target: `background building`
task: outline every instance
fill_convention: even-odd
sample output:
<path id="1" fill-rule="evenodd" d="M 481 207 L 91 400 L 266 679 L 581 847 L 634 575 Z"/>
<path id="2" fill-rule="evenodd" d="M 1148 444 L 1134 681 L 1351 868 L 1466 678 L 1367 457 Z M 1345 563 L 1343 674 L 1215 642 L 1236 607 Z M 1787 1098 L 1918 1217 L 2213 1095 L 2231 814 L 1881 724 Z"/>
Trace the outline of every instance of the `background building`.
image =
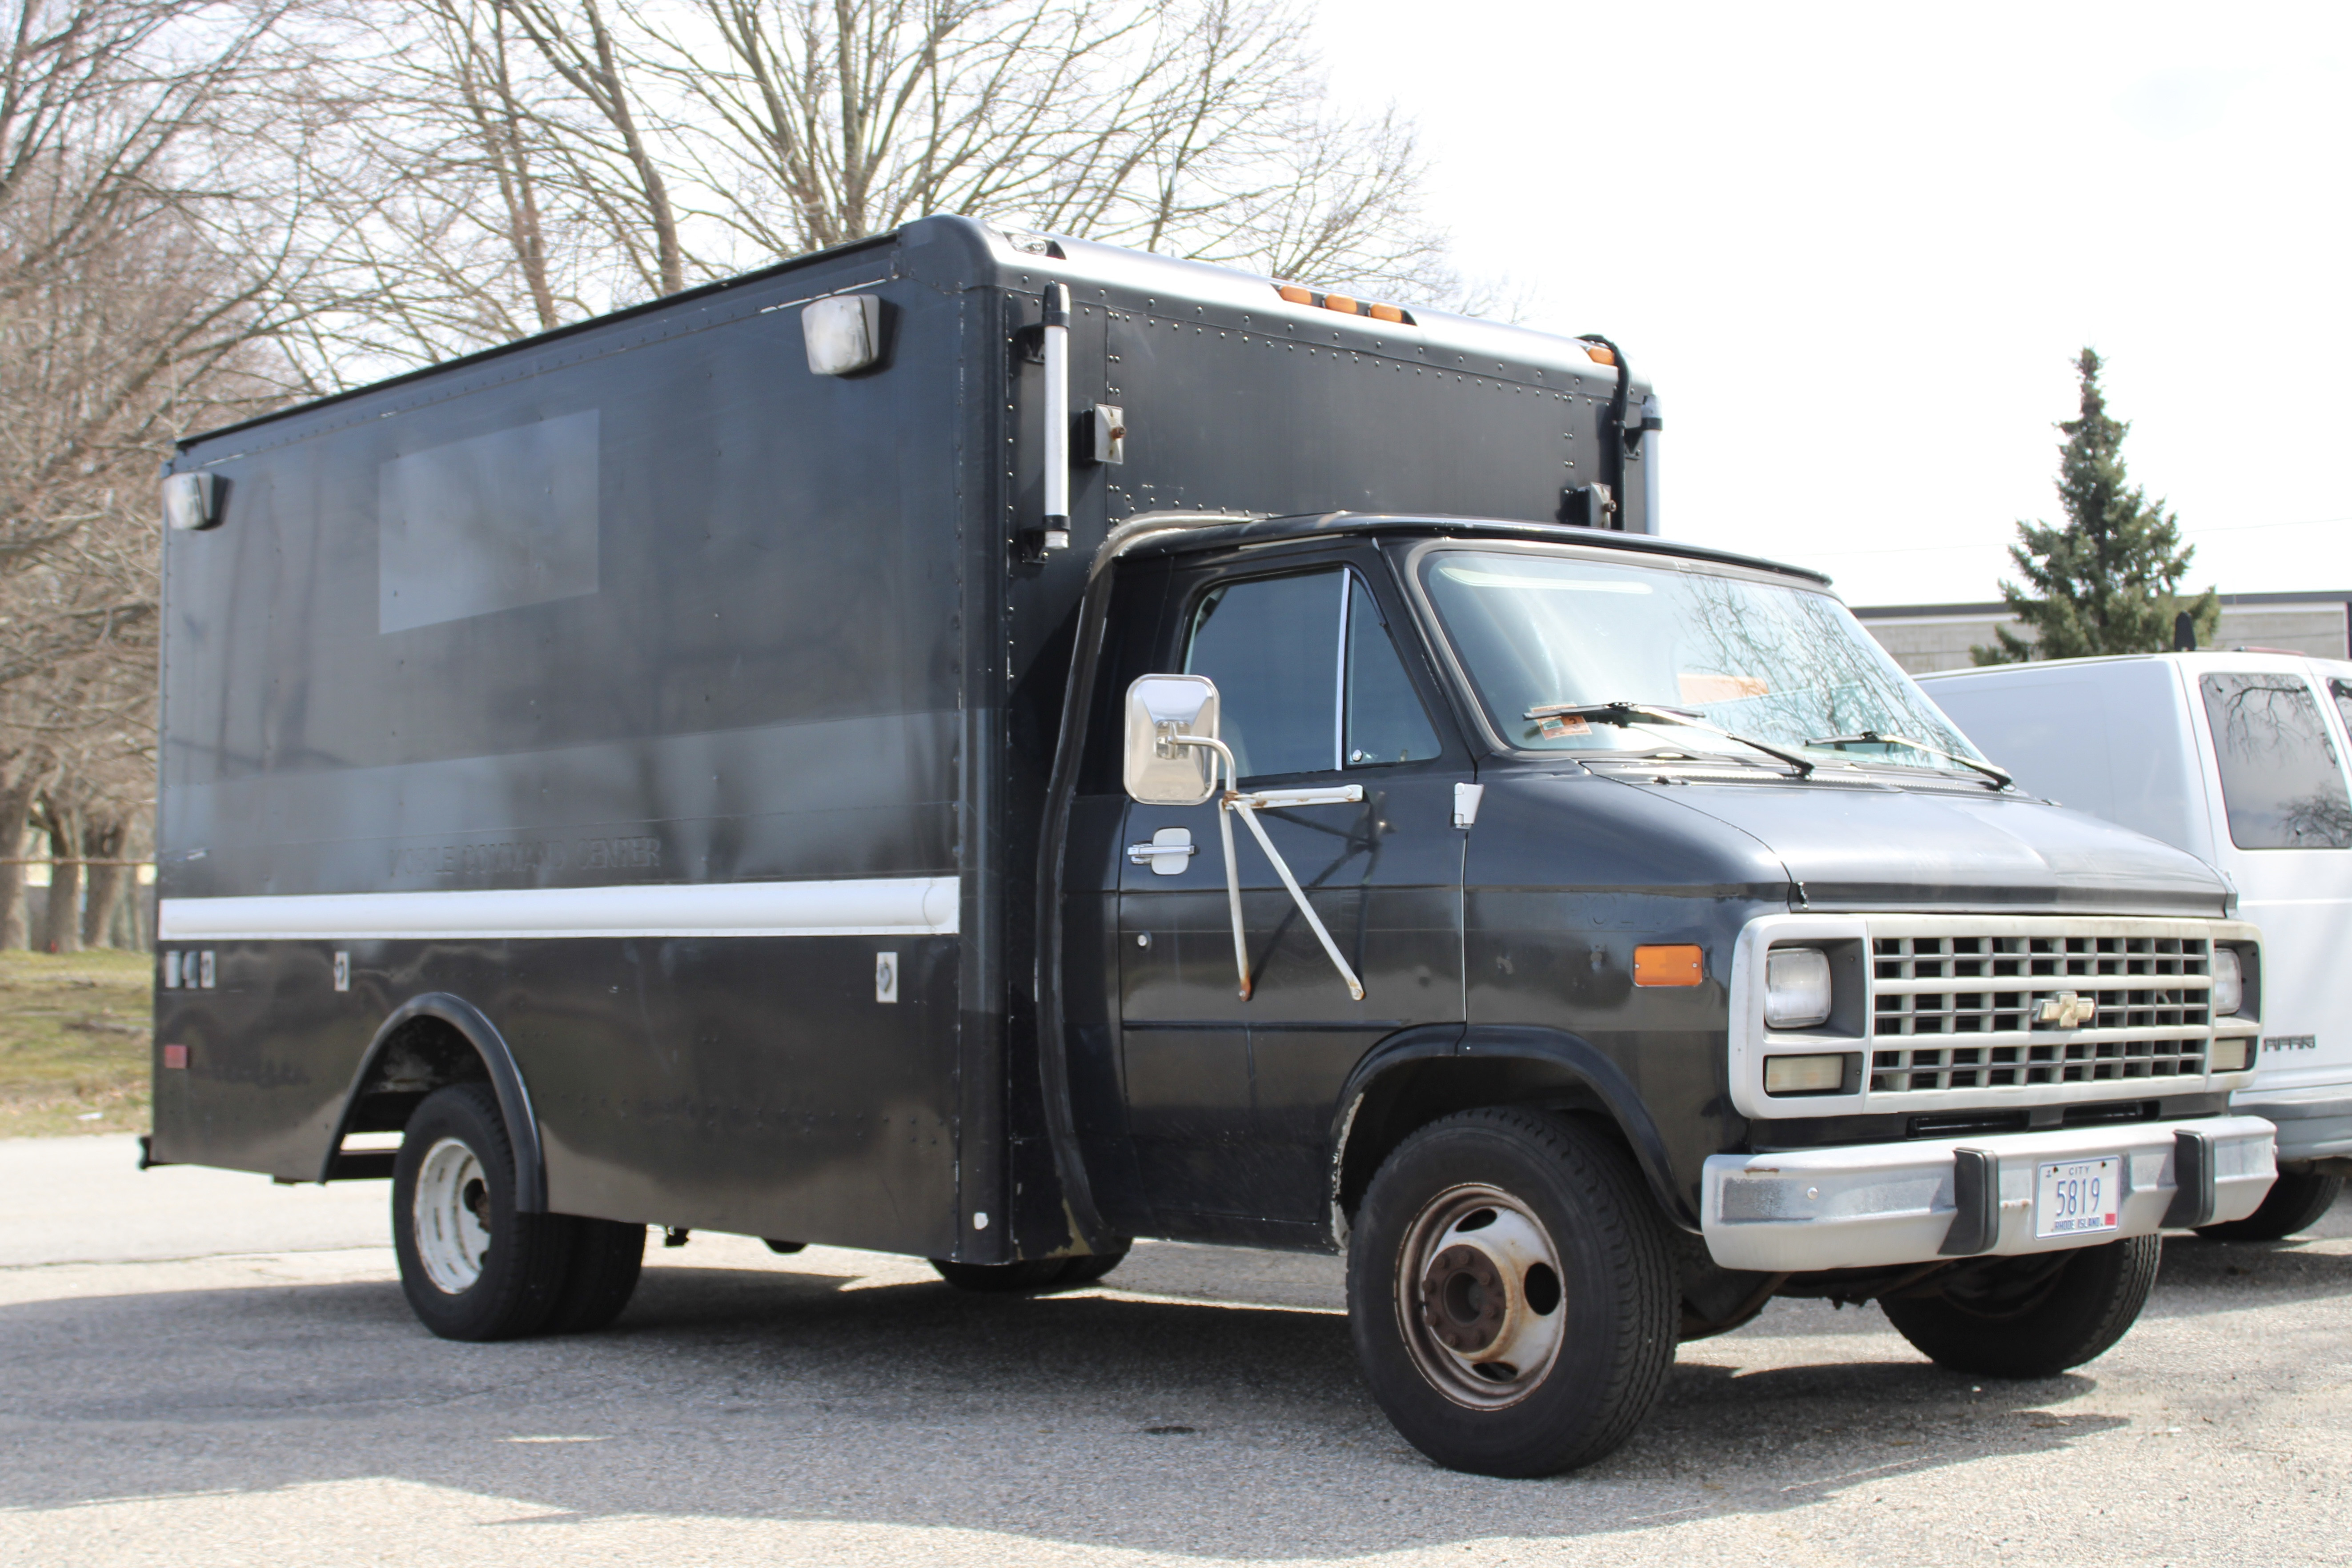
<path id="1" fill-rule="evenodd" d="M 2221 595 L 2221 612 L 2211 647 L 2295 652 L 2339 659 L 2352 657 L 2352 634 L 2347 634 L 2347 605 L 2352 605 L 2352 591 Z M 1971 667 L 1971 647 L 1993 645 L 1996 626 L 2006 626 L 2012 634 L 2031 639 L 2032 635 L 2000 602 L 1967 604 L 1854 606 L 1854 614 L 1905 669 L 1914 674 Z"/>

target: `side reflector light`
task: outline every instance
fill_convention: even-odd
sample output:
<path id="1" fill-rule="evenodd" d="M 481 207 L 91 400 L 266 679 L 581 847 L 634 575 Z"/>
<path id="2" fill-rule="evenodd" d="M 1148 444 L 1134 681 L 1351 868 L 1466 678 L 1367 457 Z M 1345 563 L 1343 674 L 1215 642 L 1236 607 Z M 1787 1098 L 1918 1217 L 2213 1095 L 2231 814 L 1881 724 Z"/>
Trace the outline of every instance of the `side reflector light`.
<path id="1" fill-rule="evenodd" d="M 1770 1057 L 1766 1059 L 1764 1070 L 1765 1091 L 1770 1095 L 1822 1094 L 1838 1092 L 1843 1085 L 1847 1056 L 1839 1054 Z"/>
<path id="2" fill-rule="evenodd" d="M 1775 1028 L 1806 1028 L 1824 1023 L 1831 1014 L 1832 996 L 1831 969 L 1826 953 L 1817 947 L 1784 947 L 1771 950 L 1767 955 L 1764 1010 L 1766 1026 Z"/>
<path id="3" fill-rule="evenodd" d="M 2234 1072 L 2245 1070 L 2251 1064 L 2255 1041 L 2250 1037 L 2240 1036 L 2215 1038 L 2211 1046 L 2209 1070 L 2214 1072 Z"/>
<path id="4" fill-rule="evenodd" d="M 1638 986 L 1696 986 L 1703 984 L 1703 949 L 1696 945 L 1637 945 L 1634 954 L 1634 984 Z"/>
<path id="5" fill-rule="evenodd" d="M 184 1044 L 165 1044 L 162 1048 L 163 1067 L 167 1069 L 184 1069 L 188 1067 L 189 1047 Z"/>

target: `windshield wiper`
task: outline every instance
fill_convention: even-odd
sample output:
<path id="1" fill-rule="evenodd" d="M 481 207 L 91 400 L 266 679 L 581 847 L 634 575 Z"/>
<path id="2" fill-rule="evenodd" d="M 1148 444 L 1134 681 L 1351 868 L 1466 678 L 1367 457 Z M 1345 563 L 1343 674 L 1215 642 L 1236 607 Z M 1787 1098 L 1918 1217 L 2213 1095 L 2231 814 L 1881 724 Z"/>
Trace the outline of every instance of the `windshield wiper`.
<path id="1" fill-rule="evenodd" d="M 2011 787 L 2014 783 L 2012 775 L 1996 766 L 1965 758 L 1908 737 L 1864 730 L 1853 734 L 1807 740 L 1807 746 L 1839 747 L 1850 744 L 1878 744 L 1902 746 L 1975 771 L 1993 780 L 2002 788 Z"/>
<path id="2" fill-rule="evenodd" d="M 1643 721 L 1685 726 L 1714 734 L 1782 760 L 1796 768 L 1800 776 L 1809 775 L 1818 764 L 1802 755 L 1772 743 L 1723 730 L 1706 722 L 1702 715 L 1693 710 L 1635 701 L 1620 700 L 1595 704 L 1550 704 L 1529 709 L 1522 715 L 1524 719 L 1574 718 L 1627 726 Z"/>

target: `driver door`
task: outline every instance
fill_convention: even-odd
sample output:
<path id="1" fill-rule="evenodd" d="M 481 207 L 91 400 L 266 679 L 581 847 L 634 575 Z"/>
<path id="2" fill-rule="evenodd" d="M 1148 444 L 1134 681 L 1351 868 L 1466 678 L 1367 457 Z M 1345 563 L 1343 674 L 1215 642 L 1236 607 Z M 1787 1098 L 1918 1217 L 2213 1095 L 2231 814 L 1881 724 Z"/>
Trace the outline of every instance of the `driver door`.
<path id="1" fill-rule="evenodd" d="M 1310 1239 L 1328 1223 L 1329 1142 L 1340 1088 L 1356 1061 L 1384 1036 L 1416 1024 L 1460 1022 L 1463 833 L 1453 826 L 1454 786 L 1473 777 L 1465 751 L 1441 719 L 1430 670 L 1377 555 L 1277 572 L 1210 572 L 1178 585 L 1176 638 L 1161 668 L 1208 676 L 1219 687 L 1223 735 L 1234 752 L 1244 790 L 1360 787 L 1361 801 L 1261 811 L 1258 817 L 1365 991 L 1357 1002 L 1245 824 L 1232 822 L 1252 995 L 1243 998 L 1229 910 L 1217 803 L 1183 808 L 1129 804 L 1119 897 L 1119 1008 L 1129 1128 L 1150 1207 L 1168 1232 L 1240 1239 Z"/>

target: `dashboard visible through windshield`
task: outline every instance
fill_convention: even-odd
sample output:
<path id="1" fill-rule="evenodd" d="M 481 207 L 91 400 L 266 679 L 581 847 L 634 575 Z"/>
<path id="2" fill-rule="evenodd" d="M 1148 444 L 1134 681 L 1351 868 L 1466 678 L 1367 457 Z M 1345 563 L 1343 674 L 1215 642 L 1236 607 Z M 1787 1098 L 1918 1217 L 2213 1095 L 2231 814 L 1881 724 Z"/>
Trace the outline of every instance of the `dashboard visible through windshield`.
<path id="1" fill-rule="evenodd" d="M 1981 756 L 1831 594 L 1686 564 L 1625 564 L 1536 549 L 1438 549 L 1421 557 L 1422 585 L 1494 726 L 1513 746 L 1538 752 L 1717 754 L 1767 761 L 1769 755 L 1708 730 L 1747 735 L 1828 766 L 1842 762 L 1964 773 Z M 1544 711 L 1615 706 L 1610 713 Z"/>

